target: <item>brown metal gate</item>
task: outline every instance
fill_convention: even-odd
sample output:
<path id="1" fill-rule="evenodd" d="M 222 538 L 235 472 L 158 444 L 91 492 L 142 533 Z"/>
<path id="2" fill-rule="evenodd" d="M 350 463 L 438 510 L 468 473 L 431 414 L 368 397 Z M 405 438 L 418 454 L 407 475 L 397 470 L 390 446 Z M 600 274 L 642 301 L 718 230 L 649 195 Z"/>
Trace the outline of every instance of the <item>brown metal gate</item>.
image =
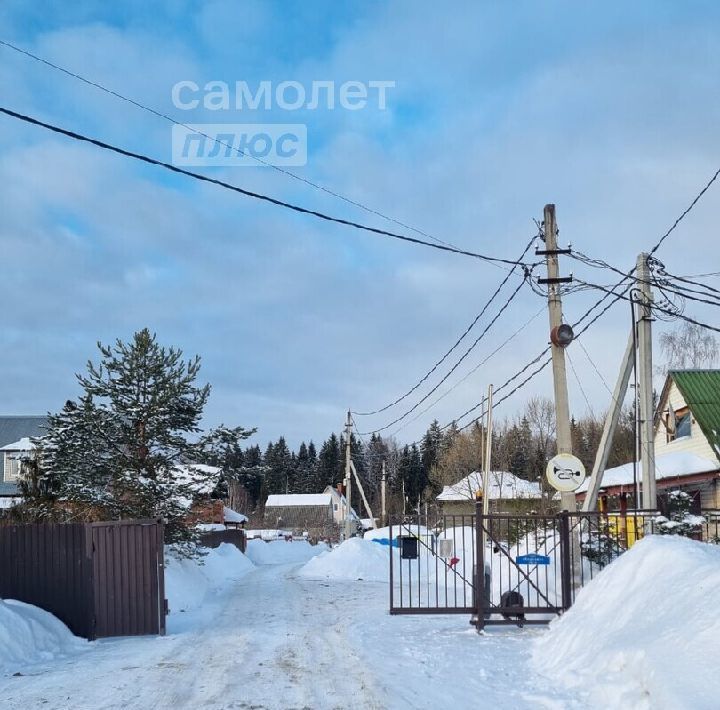
<path id="1" fill-rule="evenodd" d="M 164 562 L 163 551 L 163 526 L 153 521 L 115 521 L 90 524 L 92 551 L 92 567 L 94 594 L 94 637 L 165 634 Z"/>
<path id="2" fill-rule="evenodd" d="M 153 634 L 164 634 L 166 609 L 164 595 L 163 526 L 155 520 L 87 523 L 0 525 L 0 598 L 15 599 L 43 608 L 58 617 L 77 635 L 90 639 L 113 636 Z"/>

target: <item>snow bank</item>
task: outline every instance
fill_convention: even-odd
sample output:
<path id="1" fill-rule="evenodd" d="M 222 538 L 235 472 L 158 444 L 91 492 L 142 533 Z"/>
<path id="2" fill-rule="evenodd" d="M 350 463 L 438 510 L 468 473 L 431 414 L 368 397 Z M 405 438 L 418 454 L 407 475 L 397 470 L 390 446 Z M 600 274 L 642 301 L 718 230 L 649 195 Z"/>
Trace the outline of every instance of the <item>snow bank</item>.
<path id="1" fill-rule="evenodd" d="M 179 559 L 170 552 L 167 556 L 165 575 L 165 587 L 171 613 L 190 611 L 201 607 L 206 597 L 210 594 L 216 596 L 235 581 L 243 576 L 254 567 L 253 563 L 233 545 L 223 542 L 218 548 L 210 550 L 208 554 L 202 558 L 202 563 L 193 559 Z"/>
<path id="2" fill-rule="evenodd" d="M 379 544 L 370 539 L 350 538 L 337 547 L 312 559 L 301 568 L 299 574 L 304 577 L 312 578 L 361 580 L 370 581 L 388 581 L 389 553 L 387 547 Z"/>
<path id="3" fill-rule="evenodd" d="M 720 694 L 720 676 L 715 669 L 720 652 L 720 615 L 715 601 L 720 585 L 720 547 L 677 537 L 650 536 L 638 542 L 580 591 L 575 604 L 564 616 L 552 623 L 548 632 L 535 641 L 532 661 L 540 672 L 568 687 L 583 687 L 589 691 L 589 701 L 600 707 L 619 707 L 704 710 L 717 707 Z"/>
<path id="4" fill-rule="evenodd" d="M 304 540 L 295 540 L 291 541 L 277 540 L 266 542 L 256 539 L 248 540 L 247 555 L 254 564 L 261 565 L 293 564 L 304 563 L 328 549 L 327 545 L 323 544 L 313 545 Z"/>
<path id="5" fill-rule="evenodd" d="M 11 674 L 24 671 L 29 665 L 50 660 L 88 647 L 86 642 L 74 636 L 64 624 L 53 615 L 37 607 L 14 600 L 0 600 L 0 674 Z"/>

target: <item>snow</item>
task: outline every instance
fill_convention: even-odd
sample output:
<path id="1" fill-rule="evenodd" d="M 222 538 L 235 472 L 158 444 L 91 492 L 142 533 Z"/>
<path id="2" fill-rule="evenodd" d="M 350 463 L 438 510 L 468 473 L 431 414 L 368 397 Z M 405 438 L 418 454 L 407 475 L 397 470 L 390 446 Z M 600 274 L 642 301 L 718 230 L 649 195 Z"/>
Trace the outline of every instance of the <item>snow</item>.
<path id="1" fill-rule="evenodd" d="M 283 540 L 274 540 L 267 542 L 258 539 L 248 540 L 247 555 L 252 562 L 257 565 L 282 565 L 303 563 L 328 549 L 327 545 L 323 544 L 313 545 L 304 540 L 287 541 Z"/>
<path id="2" fill-rule="evenodd" d="M 710 472 L 720 470 L 720 462 L 702 457 L 688 451 L 679 451 L 661 454 L 656 457 L 656 476 L 658 480 Z M 605 470 L 601 484 L 602 487 L 633 485 L 633 462 Z M 589 478 L 578 488 L 577 493 L 582 493 L 588 490 Z M 642 463 L 638 460 L 636 469 L 638 480 L 642 480 Z"/>
<path id="3" fill-rule="evenodd" d="M 509 472 L 503 471 L 490 471 L 489 500 L 512 499 L 541 499 L 541 490 L 539 484 L 522 479 Z M 442 502 L 473 500 L 477 492 L 482 490 L 482 472 L 474 471 L 454 485 L 444 487 L 442 492 L 435 499 Z"/>
<path id="4" fill-rule="evenodd" d="M 268 541 L 273 540 L 282 539 L 292 536 L 292 531 L 288 530 L 272 529 L 249 529 L 245 531 L 248 540 L 255 539 L 259 539 Z"/>
<path id="5" fill-rule="evenodd" d="M 0 447 L 0 451 L 31 451 L 35 449 L 35 445 L 34 445 L 29 437 L 22 437 L 21 439 L 15 442 L 6 445 L 2 447 Z"/>
<path id="6" fill-rule="evenodd" d="M 196 583 L 206 589 L 202 605 L 187 604 L 188 612 L 170 612 L 168 636 L 105 640 L 87 645 L 91 652 L 49 661 L 30 677 L 0 677 L 0 697 L 3 710 L 25 710 L 40 707 L 85 710 L 116 710 L 120 708 L 224 708 L 261 707 L 270 710 L 294 708 L 365 710 L 369 708 L 427 710 L 446 707 L 557 708 L 581 708 L 576 692 L 560 689 L 530 668 L 530 642 L 537 630 L 492 629 L 480 637 L 468 624 L 468 617 L 394 617 L 387 614 L 387 584 L 335 579 L 309 579 L 297 573 L 302 563 L 260 565 L 240 574 L 227 573 L 238 553 L 215 556 L 210 552 L 204 570 L 190 561 L 169 560 L 168 587 L 172 606 L 178 606 L 178 584 L 186 591 Z M 287 550 L 307 551 L 306 543 L 255 543 L 278 563 Z M 346 549 L 371 545 L 387 555 L 388 547 L 358 539 Z"/>
<path id="7" fill-rule="evenodd" d="M 387 581 L 389 574 L 389 553 L 387 547 L 378 544 L 371 539 L 355 538 L 350 538 L 338 546 L 313 558 L 300 569 L 299 574 L 304 577 L 310 578 L 376 581 L 383 582 Z"/>
<path id="8" fill-rule="evenodd" d="M 313 506 L 330 506 L 332 503 L 332 498 L 330 494 L 277 494 L 269 495 L 266 502 L 266 508 L 271 507 Z"/>
<path id="9" fill-rule="evenodd" d="M 179 613 L 198 610 L 208 602 L 221 596 L 234 583 L 254 568 L 253 563 L 232 544 L 222 543 L 217 548 L 209 550 L 200 563 L 196 559 L 178 558 L 170 547 L 166 555 L 165 587 L 170 613 L 168 628 L 172 633 L 173 628 L 178 628 L 175 622 Z"/>
<path id="10" fill-rule="evenodd" d="M 709 710 L 718 706 L 720 679 L 716 667 L 720 646 L 720 618 L 714 600 L 720 585 L 720 547 L 675 536 L 648 536 L 637 543 L 579 592 L 574 606 L 534 643 L 533 664 L 536 669 L 567 688 L 584 688 L 587 705 L 599 707 L 631 707 L 640 710 Z"/>
<path id="11" fill-rule="evenodd" d="M 0 676 L 23 672 L 38 663 L 60 658 L 77 653 L 88 648 L 87 642 L 74 636 L 63 623 L 51 614 L 37 607 L 14 600 L 0 600 Z"/>
<path id="12" fill-rule="evenodd" d="M 248 521 L 248 517 L 226 506 L 225 505 L 223 509 L 224 521 L 227 523 L 245 523 Z"/>

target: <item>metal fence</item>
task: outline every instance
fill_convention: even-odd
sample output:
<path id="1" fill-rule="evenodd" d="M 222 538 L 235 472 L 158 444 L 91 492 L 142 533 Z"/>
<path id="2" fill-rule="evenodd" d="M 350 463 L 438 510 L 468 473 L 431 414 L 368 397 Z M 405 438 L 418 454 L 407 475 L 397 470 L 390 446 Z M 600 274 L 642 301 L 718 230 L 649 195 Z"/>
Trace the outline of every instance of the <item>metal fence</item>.
<path id="1" fill-rule="evenodd" d="M 77 635 L 90 639 L 113 636 L 153 634 L 164 634 L 166 609 L 164 593 L 163 525 L 155 521 L 115 521 L 94 523 L 0 525 L 0 598 L 12 598 L 38 606 L 55 615 Z"/>
<path id="2" fill-rule="evenodd" d="M 405 518 L 389 527 L 390 561 L 390 614 L 471 614 L 478 629 L 488 624 L 544 624 L 571 607 L 578 591 L 612 561 L 645 536 L 669 531 L 656 511 L 637 510 L 620 513 L 579 512 L 544 515 L 495 513 L 484 516 L 479 508 L 475 515 L 466 515 Z M 701 518 L 695 518 L 688 537 L 711 543 L 720 543 L 720 510 L 703 510 Z"/>

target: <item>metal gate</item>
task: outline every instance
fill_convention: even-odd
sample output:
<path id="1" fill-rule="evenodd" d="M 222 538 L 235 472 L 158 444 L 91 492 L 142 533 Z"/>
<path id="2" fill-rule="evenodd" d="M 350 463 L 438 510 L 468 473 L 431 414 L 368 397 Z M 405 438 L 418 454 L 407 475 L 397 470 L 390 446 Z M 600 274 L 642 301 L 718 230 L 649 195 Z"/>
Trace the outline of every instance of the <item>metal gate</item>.
<path id="1" fill-rule="evenodd" d="M 630 547 L 641 536 L 654 512 L 639 511 L 621 515 L 594 513 L 511 514 L 497 513 L 483 515 L 479 505 L 475 515 L 415 516 L 389 526 L 390 560 L 390 614 L 470 614 L 478 629 L 490 624 L 545 624 L 570 607 L 577 591 L 613 559 Z"/>
<path id="2" fill-rule="evenodd" d="M 94 593 L 94 637 L 164 634 L 166 618 L 164 580 L 164 560 L 163 525 L 149 519 L 149 521 L 119 521 L 90 523 L 92 550 L 92 573 Z"/>

